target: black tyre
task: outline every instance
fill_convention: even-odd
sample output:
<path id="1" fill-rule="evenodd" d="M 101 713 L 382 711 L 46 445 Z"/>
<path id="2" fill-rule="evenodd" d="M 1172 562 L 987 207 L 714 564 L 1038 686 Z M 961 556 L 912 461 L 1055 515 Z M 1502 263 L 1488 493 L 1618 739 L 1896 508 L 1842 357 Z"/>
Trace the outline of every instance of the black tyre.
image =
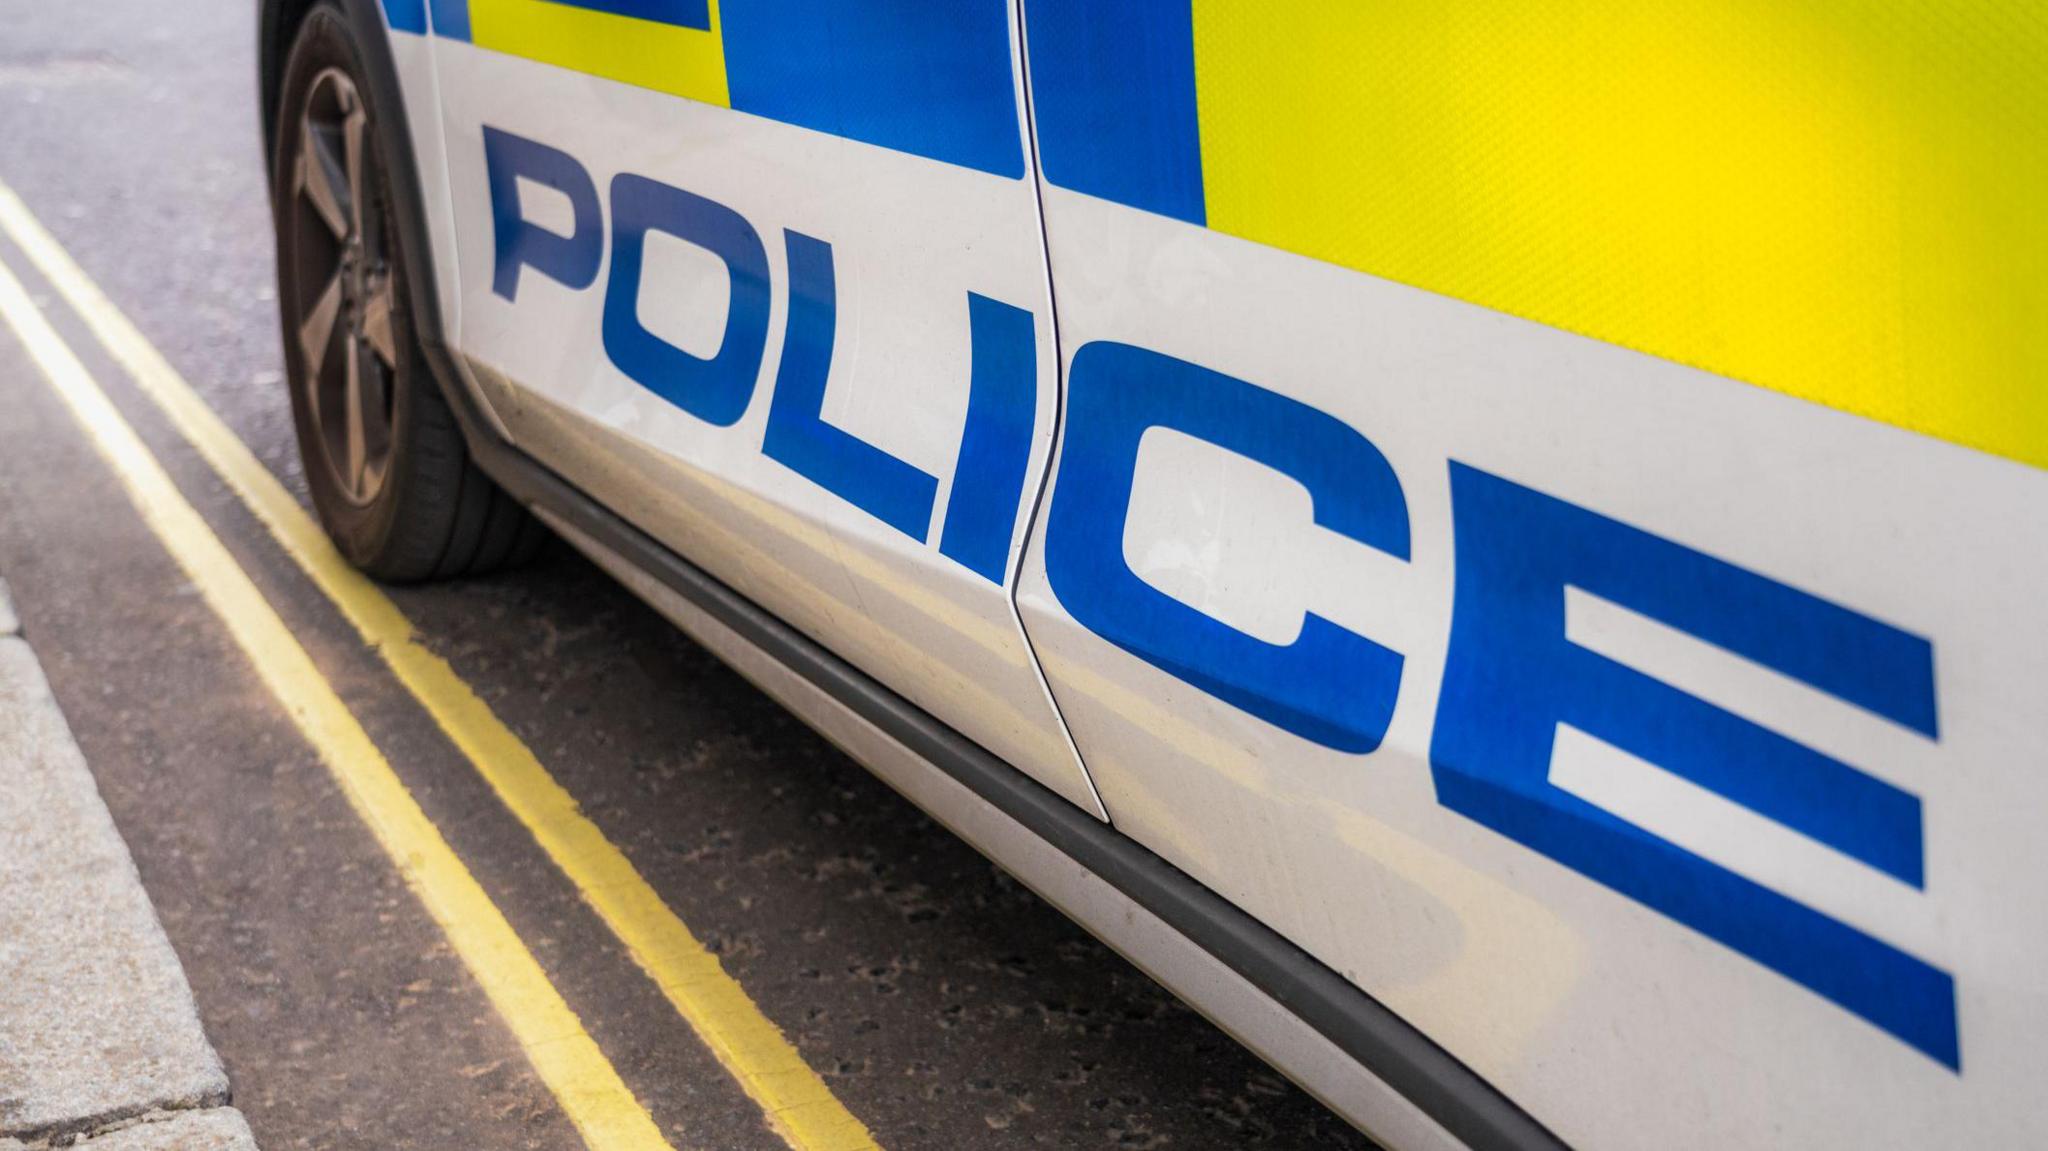
<path id="1" fill-rule="evenodd" d="M 302 22 L 284 71 L 273 160 L 280 305 L 290 397 L 303 464 L 317 515 L 348 561 L 377 578 L 398 582 L 474 574 L 525 561 L 547 537 L 541 525 L 474 465 L 417 340 L 410 308 L 413 294 L 393 213 L 394 182 L 377 129 L 381 110 L 346 18 L 330 4 L 320 4 Z"/>

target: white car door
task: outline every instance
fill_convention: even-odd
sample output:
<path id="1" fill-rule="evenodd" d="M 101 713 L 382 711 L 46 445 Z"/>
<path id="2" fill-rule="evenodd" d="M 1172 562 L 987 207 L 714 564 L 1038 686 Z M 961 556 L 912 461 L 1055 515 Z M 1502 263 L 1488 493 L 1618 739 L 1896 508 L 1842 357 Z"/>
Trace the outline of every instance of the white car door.
<path id="1" fill-rule="evenodd" d="M 1026 45 L 1064 372 L 1061 446 L 1019 589 L 1024 622 L 1113 823 L 1286 935 L 1423 1030 L 1577 1148 L 1901 1148 L 2029 1145 L 2048 1127 L 2039 1074 L 2048 1027 L 2048 771 L 2048 606 L 2037 577 L 2048 557 L 2048 345 L 2041 338 L 2043 36 L 1966 14 L 2003 6 L 1929 2 L 1876 21 L 1832 5 L 1342 5 L 1025 1 Z"/>
<path id="2" fill-rule="evenodd" d="M 1050 452 L 1057 389 L 1041 232 L 1023 128 L 1017 22 L 1005 0 L 922 6 L 801 0 L 722 5 L 713 0 L 437 0 L 434 45 L 460 271 L 458 343 L 515 442 L 616 511 L 985 747 L 1095 814 L 1101 811 L 1032 661 L 1009 595 L 1025 527 Z"/>

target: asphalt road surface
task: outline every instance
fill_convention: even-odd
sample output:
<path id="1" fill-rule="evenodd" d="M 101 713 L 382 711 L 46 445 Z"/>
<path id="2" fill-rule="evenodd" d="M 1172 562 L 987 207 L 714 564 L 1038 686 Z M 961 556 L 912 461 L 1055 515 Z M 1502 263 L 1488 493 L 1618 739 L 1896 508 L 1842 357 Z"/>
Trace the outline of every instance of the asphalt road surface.
<path id="1" fill-rule="evenodd" d="M 530 568 L 499 578 L 390 592 L 419 634 L 506 722 L 884 1148 L 1366 1146 L 1344 1124 L 861 770 L 564 546 Z M 0 570 L 188 974 L 243 1111 L 265 1149 L 576 1148 L 584 1142 L 491 999 L 88 438 L 10 330 L 0 325 Z M 282 377 L 255 87 L 252 1 L 0 0 L 0 177 L 288 490 L 305 500 Z M 757 1107 L 464 756 L 13 244 L 0 238 L 0 255 L 303 647 L 675 1148 L 783 1147 Z"/>

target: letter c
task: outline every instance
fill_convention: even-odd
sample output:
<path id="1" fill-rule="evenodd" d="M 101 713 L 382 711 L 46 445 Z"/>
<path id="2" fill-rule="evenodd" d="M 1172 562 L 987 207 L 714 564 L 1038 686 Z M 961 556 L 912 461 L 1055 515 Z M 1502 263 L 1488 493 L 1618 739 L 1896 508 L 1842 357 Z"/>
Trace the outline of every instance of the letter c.
<path id="1" fill-rule="evenodd" d="M 1403 493 L 1390 464 L 1370 441 L 1343 421 L 1287 397 L 1233 377 L 1137 347 L 1099 340 L 1078 350 L 1069 372 L 1067 429 L 1047 527 L 1047 576 L 1064 609 L 1091 631 L 1152 665 L 1305 739 L 1342 751 L 1365 754 L 1380 746 L 1398 694 L 1404 657 L 1310 612 L 1292 644 L 1270 645 L 1174 599 L 1143 581 L 1124 561 L 1122 543 L 1141 438 L 1152 427 L 1170 427 L 1280 470 L 1309 488 L 1318 525 L 1406 561 L 1409 555 L 1409 522 Z"/>

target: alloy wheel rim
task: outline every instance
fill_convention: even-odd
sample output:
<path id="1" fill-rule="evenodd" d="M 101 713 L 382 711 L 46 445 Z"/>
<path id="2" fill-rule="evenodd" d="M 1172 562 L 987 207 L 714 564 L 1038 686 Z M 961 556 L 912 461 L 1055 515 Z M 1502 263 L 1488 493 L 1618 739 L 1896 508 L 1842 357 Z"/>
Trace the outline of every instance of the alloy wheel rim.
<path id="1" fill-rule="evenodd" d="M 299 308 L 294 352 L 302 359 L 304 396 L 321 457 L 341 494 L 353 505 L 366 505 L 376 498 L 389 474 L 393 444 L 393 387 L 398 355 L 395 322 L 395 287 L 386 224 L 369 146 L 367 113 L 354 82 L 342 70 L 329 68 L 314 79 L 301 111 L 298 152 L 293 164 L 290 212 Z"/>

